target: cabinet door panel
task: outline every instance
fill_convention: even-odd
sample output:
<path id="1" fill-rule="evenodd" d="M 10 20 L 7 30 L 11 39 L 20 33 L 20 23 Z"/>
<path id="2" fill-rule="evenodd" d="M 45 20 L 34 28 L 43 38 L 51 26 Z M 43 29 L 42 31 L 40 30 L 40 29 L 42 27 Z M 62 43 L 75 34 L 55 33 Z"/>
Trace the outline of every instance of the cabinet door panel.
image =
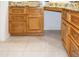
<path id="1" fill-rule="evenodd" d="M 40 17 L 28 17 L 27 26 L 28 24 L 27 32 L 42 32 L 43 28 L 43 24 L 41 23 L 43 23 L 43 19 Z"/>
<path id="2" fill-rule="evenodd" d="M 22 34 L 26 33 L 26 23 L 22 22 L 10 22 L 10 27 L 9 25 L 10 29 L 10 33 L 13 34 Z"/>

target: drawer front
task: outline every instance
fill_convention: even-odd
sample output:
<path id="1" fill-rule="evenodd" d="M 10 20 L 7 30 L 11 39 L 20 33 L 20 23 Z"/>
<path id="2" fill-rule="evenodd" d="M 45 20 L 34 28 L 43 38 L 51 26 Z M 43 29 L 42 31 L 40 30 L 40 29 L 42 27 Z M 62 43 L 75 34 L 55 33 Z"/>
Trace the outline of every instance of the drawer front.
<path id="1" fill-rule="evenodd" d="M 73 27 L 71 27 L 70 30 L 70 34 L 74 39 L 78 44 L 79 42 L 79 31 L 77 30 Z"/>
<path id="2" fill-rule="evenodd" d="M 17 21 L 15 22 L 27 21 L 27 15 L 10 15 L 9 18 L 10 20 L 8 21 Z"/>
<path id="3" fill-rule="evenodd" d="M 79 28 L 79 16 L 77 15 L 71 14 L 71 21 L 70 22 L 78 28 Z"/>
<path id="4" fill-rule="evenodd" d="M 41 8 L 31 7 L 29 7 L 29 14 L 37 14 L 35 15 L 39 14 L 43 14 L 44 12 L 45 11 Z"/>
<path id="5" fill-rule="evenodd" d="M 24 22 L 10 22 L 9 28 L 10 27 L 9 29 L 11 34 L 22 34 L 26 33 L 26 23 Z"/>
<path id="6" fill-rule="evenodd" d="M 71 56 L 74 57 L 79 57 L 79 48 L 71 39 Z"/>
<path id="7" fill-rule="evenodd" d="M 29 7 L 25 7 L 17 6 L 19 7 L 13 6 L 15 7 L 9 7 L 9 13 L 12 14 L 27 14 L 28 10 L 27 8 Z"/>

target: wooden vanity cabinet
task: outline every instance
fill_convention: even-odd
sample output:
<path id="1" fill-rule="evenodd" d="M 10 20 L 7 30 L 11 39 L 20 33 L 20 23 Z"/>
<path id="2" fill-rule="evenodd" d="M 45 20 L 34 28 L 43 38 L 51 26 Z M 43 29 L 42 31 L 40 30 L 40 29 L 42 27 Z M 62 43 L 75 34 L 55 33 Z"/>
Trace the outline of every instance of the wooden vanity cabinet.
<path id="1" fill-rule="evenodd" d="M 44 21 L 43 17 L 43 13 L 44 13 L 42 8 L 33 7 L 19 6 L 10 6 L 9 9 L 9 31 L 11 35 L 42 35 L 44 29 L 43 28 L 43 19 Z"/>
<path id="2" fill-rule="evenodd" d="M 68 54 L 68 56 L 75 57 L 79 57 L 79 13 L 75 11 L 64 9 L 63 8 L 62 17 L 62 26 L 61 24 L 62 28 L 61 26 L 61 31 L 63 34 L 62 33 L 62 38 L 63 40 L 62 39 L 65 49 L 66 47 L 66 50 Z M 68 30 L 68 28 L 69 28 L 69 29 Z"/>

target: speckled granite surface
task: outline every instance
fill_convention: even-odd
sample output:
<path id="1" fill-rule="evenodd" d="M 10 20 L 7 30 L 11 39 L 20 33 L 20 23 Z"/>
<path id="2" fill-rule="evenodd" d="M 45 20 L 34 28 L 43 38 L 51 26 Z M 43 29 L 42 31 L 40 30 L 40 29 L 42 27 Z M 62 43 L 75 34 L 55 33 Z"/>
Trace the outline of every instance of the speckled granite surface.
<path id="1" fill-rule="evenodd" d="M 16 2 L 10 1 L 9 4 L 9 6 L 28 6 L 41 7 L 55 7 L 68 9 L 76 11 L 79 11 L 79 3 L 75 3 L 65 2 L 45 2 L 43 5 L 44 0 L 43 2 L 41 1 L 26 1 Z"/>
<path id="2" fill-rule="evenodd" d="M 45 4 L 45 7 L 54 7 L 63 8 L 76 11 L 79 11 L 79 3 L 74 3 L 64 2 L 60 3 L 62 2 L 56 3 L 57 2 L 53 3 L 55 2 L 49 2 Z"/>
<path id="3" fill-rule="evenodd" d="M 18 2 L 14 2 L 10 1 L 9 4 L 9 6 L 31 6 L 40 7 L 42 5 L 41 1 L 26 1 Z"/>

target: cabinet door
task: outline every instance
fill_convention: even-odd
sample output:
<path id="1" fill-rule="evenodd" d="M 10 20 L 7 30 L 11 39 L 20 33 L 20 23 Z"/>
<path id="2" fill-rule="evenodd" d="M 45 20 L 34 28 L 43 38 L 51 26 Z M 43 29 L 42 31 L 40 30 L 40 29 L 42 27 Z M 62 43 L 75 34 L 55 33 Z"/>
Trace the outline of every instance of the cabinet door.
<path id="1" fill-rule="evenodd" d="M 39 15 L 35 16 L 31 15 L 33 16 L 29 16 L 27 22 L 27 32 L 31 33 L 36 32 L 43 32 L 43 20 L 42 16 L 37 16 Z"/>
<path id="2" fill-rule="evenodd" d="M 74 43 L 75 42 L 71 40 L 71 56 L 74 57 L 79 57 L 79 47 Z"/>
<path id="3" fill-rule="evenodd" d="M 16 35 L 22 35 L 26 33 L 26 23 L 24 22 L 10 22 L 10 26 L 9 24 L 10 29 L 9 29 L 11 34 Z"/>

